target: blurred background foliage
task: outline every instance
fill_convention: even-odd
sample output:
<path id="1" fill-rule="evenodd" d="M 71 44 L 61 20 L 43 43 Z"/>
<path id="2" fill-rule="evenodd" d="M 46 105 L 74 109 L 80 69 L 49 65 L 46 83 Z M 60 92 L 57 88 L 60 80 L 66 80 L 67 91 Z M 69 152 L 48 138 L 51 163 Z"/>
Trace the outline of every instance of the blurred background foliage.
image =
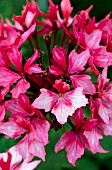
<path id="1" fill-rule="evenodd" d="M 63 128 L 57 132 L 52 129 L 49 134 L 49 138 L 50 142 L 51 143 L 46 146 L 46 162 L 42 162 L 38 167 L 37 170 L 46 170 L 44 169 L 51 170 L 112 170 L 112 137 L 104 137 L 104 138 L 101 142 L 101 143 L 104 148 L 105 149 L 110 151 L 106 154 L 99 154 L 99 153 L 94 155 L 88 151 L 85 151 L 85 155 L 80 159 L 76 162 L 76 167 L 71 166 L 68 162 L 66 158 L 66 154 L 64 150 L 61 151 L 57 154 L 54 153 L 54 147 L 56 143 L 59 139 L 60 137 L 69 127 L 65 124 Z M 94 6 L 91 12 L 91 16 L 96 16 L 96 20 L 98 21 L 103 18 L 112 10 L 112 0 L 85 0 L 87 1 L 81 0 L 71 0 L 72 6 L 74 6 L 74 14 L 75 14 L 79 11 L 88 8 L 92 3 Z M 14 13 L 16 15 L 21 15 L 22 6 L 25 5 L 26 0 L 0 0 L 0 12 L 4 19 L 7 18 L 11 19 Z M 19 141 L 14 141 L 13 139 L 9 139 L 7 140 L 2 134 L 0 137 L 0 152 L 4 152 L 12 146 L 16 144 Z M 37 0 L 39 4 L 40 9 L 45 12 L 47 11 L 48 7 L 48 0 Z M 22 50 L 23 50 L 23 55 L 28 55 L 29 53 L 29 48 L 27 48 L 27 42 L 26 44 Z M 53 0 L 54 3 L 60 3 L 61 0 Z M 42 48 L 43 43 L 40 38 L 40 43 Z M 96 77 L 93 76 L 93 81 L 96 81 Z M 87 116 L 89 114 L 87 109 L 84 111 L 87 112 Z M 42 50 L 46 50 L 44 46 Z M 111 75 L 112 72 L 110 72 L 111 76 L 112 74 Z"/>

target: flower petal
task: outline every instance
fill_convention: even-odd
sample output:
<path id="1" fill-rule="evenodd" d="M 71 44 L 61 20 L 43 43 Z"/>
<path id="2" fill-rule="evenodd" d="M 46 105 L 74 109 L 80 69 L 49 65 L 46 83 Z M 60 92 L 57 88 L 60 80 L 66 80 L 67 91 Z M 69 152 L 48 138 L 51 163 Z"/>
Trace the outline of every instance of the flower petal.
<path id="1" fill-rule="evenodd" d="M 89 143 L 91 152 L 94 153 L 99 152 L 104 153 L 108 152 L 104 150 L 100 145 L 99 140 L 103 138 L 103 137 L 99 131 L 95 126 L 94 128 L 91 129 L 93 130 L 84 131 L 84 134 L 87 139 L 88 143 Z"/>
<path id="2" fill-rule="evenodd" d="M 19 80 L 19 81 L 15 87 L 10 91 L 12 94 L 13 99 L 14 98 L 18 98 L 19 94 L 21 93 L 25 93 L 27 90 L 28 89 L 30 88 L 30 84 L 24 79 L 23 79 Z"/>
<path id="3" fill-rule="evenodd" d="M 45 157 L 46 153 L 45 152 L 44 145 L 41 143 L 35 140 L 31 140 L 33 141 L 30 141 L 28 151 L 29 149 L 29 152 L 35 156 L 39 157 L 40 158 L 44 161 L 45 161 Z"/>
<path id="4" fill-rule="evenodd" d="M 68 72 L 71 74 L 84 70 L 84 66 L 86 65 L 87 61 L 88 60 L 90 55 L 89 50 L 84 51 L 79 54 L 76 53 L 75 50 L 72 50 L 69 56 L 68 62 L 69 64 L 68 68 Z"/>
<path id="5" fill-rule="evenodd" d="M 47 120 L 37 119 L 36 118 L 32 120 L 32 123 L 34 130 L 35 128 L 35 132 L 31 134 L 30 135 L 31 138 L 33 139 L 34 138 L 38 141 L 42 143 L 44 145 L 48 144 L 49 143 L 48 138 L 48 133 L 50 126 L 49 122 Z"/>
<path id="6" fill-rule="evenodd" d="M 52 110 L 51 112 L 56 116 L 57 121 L 61 124 L 63 124 L 67 122 L 67 118 L 70 114 L 71 117 L 72 113 L 73 115 L 74 109 L 69 101 L 67 101 L 63 98 L 59 98 Z"/>
<path id="7" fill-rule="evenodd" d="M 27 31 L 23 33 L 20 39 L 18 47 L 20 47 L 31 35 L 35 30 L 36 28 L 36 24 L 33 24 Z"/>
<path id="8" fill-rule="evenodd" d="M 91 50 L 96 49 L 100 46 L 99 45 L 101 38 L 102 34 L 102 30 L 101 32 L 98 28 L 97 30 L 95 30 L 90 34 L 85 33 L 85 37 L 86 49 L 90 49 Z"/>
<path id="9" fill-rule="evenodd" d="M 41 93 L 39 97 L 35 99 L 33 103 L 32 104 L 33 107 L 40 109 L 44 109 L 46 113 L 47 112 L 50 111 L 55 103 L 59 97 L 58 95 L 48 90 L 43 88 L 44 89 L 40 89 Z"/>
<path id="10" fill-rule="evenodd" d="M 59 141 L 57 143 L 55 147 L 55 151 L 56 153 L 60 150 L 65 148 L 65 149 L 67 153 L 67 158 L 70 164 L 71 163 L 73 165 L 74 165 L 77 159 L 81 157 L 84 153 L 84 148 L 80 141 L 78 137 L 78 135 L 73 132 L 65 132 L 67 133 L 63 134 Z"/>
<path id="11" fill-rule="evenodd" d="M 16 81 L 22 77 L 18 74 L 14 72 L 13 72 L 10 70 L 6 68 L 2 67 L 0 67 L 0 86 L 1 86 L 5 87 L 10 86 Z"/>
<path id="12" fill-rule="evenodd" d="M 95 94 L 95 87 L 91 80 L 91 77 L 89 75 L 83 74 L 81 75 L 74 75 L 70 76 L 70 80 L 71 79 L 74 86 L 74 88 L 79 87 L 83 87 L 85 95 L 86 94 Z"/>
<path id="13" fill-rule="evenodd" d="M 83 96 L 83 88 L 79 88 L 81 87 L 77 88 L 76 89 L 69 92 L 67 92 L 64 94 L 64 98 L 71 103 L 74 108 L 74 112 L 77 108 L 83 107 L 81 106 L 86 106 L 87 103 L 88 105 L 88 101 L 86 97 L 85 96 L 84 94 Z"/>

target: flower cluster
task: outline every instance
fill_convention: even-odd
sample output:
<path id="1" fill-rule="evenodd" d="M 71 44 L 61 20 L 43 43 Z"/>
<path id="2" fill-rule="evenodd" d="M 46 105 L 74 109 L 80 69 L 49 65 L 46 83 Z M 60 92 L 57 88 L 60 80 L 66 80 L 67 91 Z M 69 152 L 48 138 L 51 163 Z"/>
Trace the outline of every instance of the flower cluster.
<path id="1" fill-rule="evenodd" d="M 19 142 L 5 153 L 0 153 L 0 170 L 27 170 L 33 170 L 41 161 L 31 161 L 35 156 L 45 161 L 45 146 L 49 143 L 48 136 L 49 129 L 61 130 L 66 122 L 71 127 L 71 131 L 66 131 L 57 142 L 55 146 L 55 151 L 56 153 L 62 149 L 66 149 L 68 162 L 75 166 L 75 161 L 84 154 L 84 150 L 87 149 L 93 153 L 99 152 L 102 153 L 108 152 L 101 147 L 100 142 L 104 135 L 112 135 L 112 84 L 108 75 L 108 70 L 112 65 L 112 20 L 109 13 L 104 19 L 98 22 L 95 21 L 95 17 L 91 18 L 89 14 L 93 6 L 81 11 L 73 17 L 72 13 L 73 9 L 69 0 L 62 0 L 59 6 L 54 4 L 51 0 L 49 0 L 49 8 L 46 14 L 39 9 L 38 3 L 33 0 L 30 2 L 27 1 L 22 12 L 21 16 L 13 16 L 14 25 L 7 18 L 5 24 L 2 17 L 0 23 L 0 134 L 4 134 L 7 138 L 19 139 Z M 29 47 L 32 51 L 32 57 L 23 56 L 23 47 L 26 42 L 29 42 Z M 40 43 L 40 36 L 46 47 L 46 55 L 43 57 L 44 52 L 42 51 Z M 86 107 L 89 107 L 91 113 L 89 117 L 84 111 Z M 96 77 L 97 81 L 93 83 L 92 74 Z M 8 111 L 10 113 L 8 119 L 6 119 Z M 60 41 L 58 39 L 60 34 Z"/>

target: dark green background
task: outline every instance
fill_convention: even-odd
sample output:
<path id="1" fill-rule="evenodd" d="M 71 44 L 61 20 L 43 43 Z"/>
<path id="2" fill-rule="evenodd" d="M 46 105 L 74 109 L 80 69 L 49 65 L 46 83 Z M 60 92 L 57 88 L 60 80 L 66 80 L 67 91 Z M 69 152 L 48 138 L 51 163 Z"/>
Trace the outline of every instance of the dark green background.
<path id="1" fill-rule="evenodd" d="M 94 155 L 87 151 L 85 151 L 85 155 L 80 159 L 76 162 L 76 167 L 71 166 L 67 161 L 65 153 L 65 150 L 61 151 L 57 154 L 54 153 L 54 147 L 56 143 L 59 139 L 61 135 L 65 132 L 68 127 L 65 125 L 63 129 L 57 132 L 53 130 L 50 131 L 49 136 L 50 142 L 51 143 L 46 146 L 46 154 L 47 152 L 46 158 L 46 162 L 39 165 L 37 169 L 40 170 L 112 170 L 112 137 L 104 137 L 104 138 L 101 142 L 101 143 L 104 148 L 105 149 L 110 151 L 109 153 L 105 154 L 99 154 Z M 112 10 L 112 0 L 85 0 L 86 1 L 80 0 L 71 0 L 72 6 L 74 6 L 74 13 L 77 13 L 79 10 L 88 8 L 93 3 L 94 7 L 91 13 L 91 16 L 96 16 L 97 22 L 101 19 Z M 0 0 L 0 13 L 2 14 L 3 18 L 10 18 L 14 15 L 12 14 L 19 15 L 21 14 L 22 7 L 24 3 L 25 5 L 25 0 Z M 0 152 L 4 152 L 11 147 L 16 142 L 11 139 L 7 141 L 1 134 L 0 139 Z M 41 9 L 45 12 L 47 11 L 48 7 L 48 1 L 46 0 L 38 0 L 39 5 Z M 28 50 L 26 46 L 24 50 L 23 50 L 25 54 L 28 54 Z M 59 0 L 54 0 L 55 3 L 59 3 L 61 1 Z"/>

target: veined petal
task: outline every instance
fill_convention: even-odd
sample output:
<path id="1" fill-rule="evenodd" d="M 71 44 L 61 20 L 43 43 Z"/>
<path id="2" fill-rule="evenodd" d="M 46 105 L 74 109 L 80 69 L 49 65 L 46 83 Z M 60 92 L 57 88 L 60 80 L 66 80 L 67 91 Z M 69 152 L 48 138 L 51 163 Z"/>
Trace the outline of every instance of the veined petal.
<path id="1" fill-rule="evenodd" d="M 20 127 L 13 121 L 10 121 L 0 124 L 0 133 L 4 134 L 11 138 L 16 138 L 20 137 L 20 135 L 24 133 L 26 130 L 24 128 Z"/>
<path id="2" fill-rule="evenodd" d="M 108 67 L 105 67 L 102 72 L 103 73 L 99 75 L 98 78 L 98 92 L 101 92 L 102 90 L 106 85 L 109 81 L 109 78 L 108 80 L 107 75 Z"/>
<path id="3" fill-rule="evenodd" d="M 84 134 L 87 139 L 88 143 L 89 143 L 91 152 L 94 153 L 99 152 L 104 153 L 108 152 L 104 150 L 100 145 L 99 140 L 103 138 L 101 134 L 97 128 L 95 127 L 93 128 L 91 129 L 93 130 L 84 131 Z"/>
<path id="4" fill-rule="evenodd" d="M 70 102 L 65 100 L 65 98 L 59 98 L 52 110 L 51 112 L 55 115 L 57 120 L 60 124 L 65 124 L 63 123 L 67 122 L 67 118 L 70 114 L 71 117 L 72 113 L 73 115 L 74 109 L 71 103 Z"/>
<path id="5" fill-rule="evenodd" d="M 74 165 L 77 159 L 81 157 L 84 153 L 84 148 L 80 141 L 80 139 L 79 139 L 77 134 L 71 131 L 68 132 L 65 133 L 65 135 L 64 133 L 58 142 L 57 143 L 55 147 L 55 151 L 56 153 L 60 150 L 65 148 L 65 149 L 67 153 L 67 158 L 69 162 L 73 165 Z"/>
<path id="6" fill-rule="evenodd" d="M 15 98 L 17 98 L 18 97 L 20 93 L 25 93 L 27 90 L 28 89 L 30 88 L 30 84 L 24 79 L 23 79 L 19 80 L 19 81 L 15 87 L 10 91 L 12 93 L 12 97 Z"/>
<path id="7" fill-rule="evenodd" d="M 92 53 L 93 58 L 93 62 L 98 66 L 100 67 L 104 67 L 112 65 L 112 53 L 107 51 L 106 48 L 107 47 L 100 47 L 99 49 L 95 50 L 93 54 Z"/>
<path id="8" fill-rule="evenodd" d="M 54 105 L 57 100 L 58 100 L 59 96 L 59 95 L 52 92 L 48 90 L 43 88 L 44 89 L 40 89 L 41 93 L 39 97 L 35 99 L 33 103 L 32 104 L 33 107 L 40 109 L 44 109 L 46 113 L 47 112 L 50 111 Z"/>
<path id="9" fill-rule="evenodd" d="M 21 154 L 23 159 L 29 161 L 27 162 L 31 161 L 34 156 L 33 154 L 29 152 L 29 139 L 28 135 L 24 135 L 26 136 L 15 146 L 18 150 L 20 154 L 20 156 Z"/>
<path id="10" fill-rule="evenodd" d="M 6 68 L 2 67 L 0 67 L 0 86 L 1 86 L 5 87 L 10 86 L 16 81 L 22 77 L 18 74 L 14 72 L 13 72 L 10 70 Z"/>
<path id="11" fill-rule="evenodd" d="M 0 52 L 0 67 L 4 67 L 9 68 L 10 66 L 10 61 L 8 57 L 5 53 L 5 51 L 1 51 L 3 52 Z"/>
<path id="12" fill-rule="evenodd" d="M 109 114 L 112 114 L 112 110 L 101 100 L 99 99 L 97 100 L 98 106 L 98 113 L 102 120 L 107 124 L 109 124 Z"/>
<path id="13" fill-rule="evenodd" d="M 11 117 L 20 116 L 29 116 L 29 114 L 26 109 L 23 108 L 22 105 L 21 106 L 18 99 L 14 99 L 14 98 L 10 100 L 5 102 L 5 104 L 6 110 L 7 110 L 11 113 Z M 26 103 L 25 104 L 26 106 Z M 27 106 L 28 108 L 28 105 Z"/>
<path id="14" fill-rule="evenodd" d="M 112 103 L 112 84 L 111 84 L 103 91 L 102 95 L 102 99 L 105 101 L 110 102 Z"/>
<path id="15" fill-rule="evenodd" d="M 45 145 L 49 143 L 48 138 L 48 133 L 50 126 L 49 122 L 47 120 L 37 119 L 36 118 L 32 120 L 32 124 L 34 129 L 35 129 L 35 132 L 31 134 L 30 135 L 31 139 L 32 137 L 32 141 L 33 139 L 38 140 L 36 141 L 43 143 L 41 144 Z"/>
<path id="16" fill-rule="evenodd" d="M 82 127 L 83 130 L 90 130 L 97 125 L 98 120 L 93 118 L 87 118 Z"/>
<path id="17" fill-rule="evenodd" d="M 67 158 L 69 162 L 73 165 L 75 165 L 76 160 L 79 158 L 81 158 L 81 157 L 84 153 L 84 148 L 80 141 L 80 138 L 79 140 L 77 133 L 74 137 L 74 140 L 70 143 L 72 144 L 67 145 L 66 150 L 67 154 Z"/>
<path id="18" fill-rule="evenodd" d="M 74 108 L 74 112 L 77 108 L 83 107 L 81 106 L 86 106 L 87 103 L 88 105 L 88 100 L 85 96 L 84 94 L 83 96 L 83 88 L 79 88 L 81 87 L 77 88 L 76 89 L 69 92 L 67 92 L 64 94 L 64 98 L 71 103 Z"/>
<path id="19" fill-rule="evenodd" d="M 71 75 L 72 74 L 76 72 L 78 72 L 84 70 L 84 66 L 86 65 L 87 61 L 88 60 L 90 55 L 89 50 L 84 51 L 79 54 L 76 53 L 75 50 L 72 50 L 72 51 L 69 56 L 68 63 L 69 63 L 68 67 L 68 71 Z"/>
<path id="20" fill-rule="evenodd" d="M 60 139 L 56 144 L 55 147 L 55 151 L 56 153 L 65 148 L 67 141 L 73 136 L 73 132 L 67 132 L 63 134 Z"/>
<path id="21" fill-rule="evenodd" d="M 11 165 L 11 169 L 13 169 L 22 161 L 22 157 L 19 153 L 16 147 L 14 146 L 13 148 L 12 146 L 9 150 L 10 154 L 11 152 L 12 157 L 10 167 Z"/>
<path id="22" fill-rule="evenodd" d="M 85 33 L 85 38 L 86 48 L 91 50 L 96 49 L 99 47 L 100 39 L 101 41 L 102 32 L 102 30 L 101 32 L 98 28 L 97 30 L 95 30 L 90 34 Z"/>
<path id="23" fill-rule="evenodd" d="M 108 125 L 102 122 L 99 124 L 99 126 L 101 130 L 105 136 L 112 136 L 112 128 L 111 124 Z"/>
<path id="24" fill-rule="evenodd" d="M 45 161 L 45 155 L 46 155 L 45 151 L 44 146 L 43 144 L 35 140 L 31 140 L 33 141 L 30 141 L 28 149 L 31 154 L 40 158 L 44 161 Z"/>
<path id="25" fill-rule="evenodd" d="M 84 89 L 84 93 L 87 94 L 95 94 L 95 87 L 91 80 L 91 77 L 89 75 L 83 74 L 81 75 L 74 75 L 70 76 L 70 80 L 71 79 L 74 86 L 74 88 L 81 87 Z"/>
<path id="26" fill-rule="evenodd" d="M 23 33 L 20 39 L 18 47 L 20 47 L 31 35 L 35 30 L 36 26 L 36 24 L 33 24 L 27 31 Z"/>

